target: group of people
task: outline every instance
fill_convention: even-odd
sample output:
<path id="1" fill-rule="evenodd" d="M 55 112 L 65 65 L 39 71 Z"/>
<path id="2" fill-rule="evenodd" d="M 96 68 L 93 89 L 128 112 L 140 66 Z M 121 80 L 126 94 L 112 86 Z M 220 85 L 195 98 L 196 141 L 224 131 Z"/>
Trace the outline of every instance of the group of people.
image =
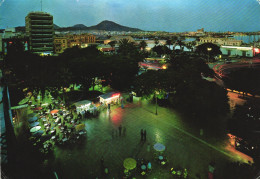
<path id="1" fill-rule="evenodd" d="M 118 128 L 118 130 L 112 129 L 112 138 L 113 138 L 118 135 L 119 136 L 126 136 L 126 127 L 122 127 L 122 126 L 121 124 Z"/>
<path id="2" fill-rule="evenodd" d="M 58 142 L 59 143 L 63 143 L 67 141 L 74 143 L 79 140 L 77 140 L 81 135 L 85 133 L 85 131 L 81 132 L 76 130 L 76 126 L 80 124 L 80 116 L 77 115 L 76 111 L 72 109 L 68 109 L 61 101 L 56 101 L 55 99 L 55 101 L 47 106 L 42 105 L 38 107 L 36 111 L 38 112 L 40 124 L 44 132 L 42 135 L 44 136 L 46 135 L 50 135 L 53 142 L 54 143 Z M 58 109 L 59 111 L 54 113 L 50 113 L 55 109 Z M 35 110 L 35 108 L 32 109 Z"/>

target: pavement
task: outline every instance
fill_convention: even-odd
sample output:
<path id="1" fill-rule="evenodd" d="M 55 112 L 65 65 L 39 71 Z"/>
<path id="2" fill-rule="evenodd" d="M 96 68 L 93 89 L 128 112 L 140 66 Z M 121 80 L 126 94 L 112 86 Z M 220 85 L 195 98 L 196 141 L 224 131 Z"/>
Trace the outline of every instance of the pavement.
<path id="1" fill-rule="evenodd" d="M 123 110 L 120 105 L 113 105 L 110 112 L 106 109 L 100 113 L 99 117 L 86 119 L 82 121 L 86 126 L 87 134 L 85 143 L 80 146 L 55 147 L 54 154 L 54 160 L 49 162 L 52 170 L 56 172 L 59 177 L 67 179 L 74 178 L 103 178 L 100 159 L 104 156 L 104 164 L 109 170 L 109 174 L 106 178 L 122 178 L 122 174 L 124 169 L 123 164 L 124 159 L 131 157 L 137 160 L 143 158 L 152 162 L 152 172 L 145 178 L 173 178 L 170 174 L 170 167 L 176 168 L 178 167 L 187 168 L 190 178 L 197 178 L 198 173 L 203 178 L 207 178 L 208 164 L 213 161 L 215 162 L 219 172 L 219 177 L 224 178 L 225 174 L 221 172 L 227 162 L 234 161 L 247 162 L 247 158 L 244 158 L 238 154 L 226 149 L 227 147 L 226 141 L 220 140 L 214 143 L 209 140 L 201 139 L 197 130 L 183 123 L 177 112 L 168 108 L 158 107 L 158 115 L 155 115 L 155 105 L 151 104 L 145 100 L 141 102 L 136 98 L 133 103 L 126 104 Z M 154 158 L 157 153 L 153 148 L 154 143 L 161 143 L 165 145 L 166 149 L 163 153 L 168 159 L 168 165 L 163 168 L 157 164 Z M 140 141 L 140 129 L 146 129 L 147 133 L 147 139 L 144 143 Z M 121 125 L 126 128 L 126 136 L 119 136 L 117 128 Z M 136 178 L 144 178 L 140 175 L 136 175 Z M 112 131 L 117 133 L 112 136 Z M 149 152 L 148 147 L 149 145 L 151 149 Z"/>

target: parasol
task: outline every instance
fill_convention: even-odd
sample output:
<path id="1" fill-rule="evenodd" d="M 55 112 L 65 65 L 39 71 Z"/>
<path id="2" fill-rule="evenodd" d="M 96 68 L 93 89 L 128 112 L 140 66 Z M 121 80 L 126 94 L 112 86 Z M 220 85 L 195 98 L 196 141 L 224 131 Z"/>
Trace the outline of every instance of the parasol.
<path id="1" fill-rule="evenodd" d="M 31 134 L 32 133 L 37 131 L 41 129 L 41 127 L 40 126 L 36 126 L 30 129 Z"/>
<path id="2" fill-rule="evenodd" d="M 164 145 L 160 143 L 156 143 L 154 146 L 154 149 L 157 151 L 164 151 L 165 150 L 165 146 Z"/>
<path id="3" fill-rule="evenodd" d="M 55 114 L 59 112 L 59 110 L 57 109 L 55 109 L 50 112 L 51 114 Z"/>
<path id="4" fill-rule="evenodd" d="M 33 122 L 35 123 L 31 123 L 30 126 L 30 127 L 34 127 L 39 125 L 39 122 Z"/>
<path id="5" fill-rule="evenodd" d="M 136 160 L 132 158 L 126 158 L 124 161 L 123 165 L 126 169 L 131 170 L 135 168 L 136 166 Z"/>
<path id="6" fill-rule="evenodd" d="M 28 120 L 30 123 L 34 122 L 39 118 L 35 116 L 33 117 Z"/>

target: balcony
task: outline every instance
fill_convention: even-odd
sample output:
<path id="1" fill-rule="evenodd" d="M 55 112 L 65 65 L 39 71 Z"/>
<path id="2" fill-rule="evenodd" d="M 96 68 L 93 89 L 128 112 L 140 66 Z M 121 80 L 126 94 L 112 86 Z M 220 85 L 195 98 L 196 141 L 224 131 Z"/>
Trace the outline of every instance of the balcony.
<path id="1" fill-rule="evenodd" d="M 53 20 L 53 17 L 51 16 L 45 16 L 37 15 L 39 16 L 33 15 L 35 16 L 31 16 L 30 19 L 33 20 Z"/>
<path id="2" fill-rule="evenodd" d="M 36 41 L 40 42 L 45 41 L 51 41 L 52 43 L 53 39 L 54 38 L 32 38 L 32 41 L 36 43 L 38 42 Z"/>
<path id="3" fill-rule="evenodd" d="M 51 42 L 44 42 L 34 43 L 33 41 L 32 46 L 42 46 L 47 45 L 45 46 L 49 45 L 53 45 L 53 43 Z"/>
<path id="4" fill-rule="evenodd" d="M 52 52 L 53 50 L 53 48 L 51 47 L 43 47 L 39 48 L 33 48 L 32 51 L 35 52 L 44 52 L 48 51 Z"/>
<path id="5" fill-rule="evenodd" d="M 54 30 L 52 29 L 31 29 L 32 32 L 52 32 Z"/>
<path id="6" fill-rule="evenodd" d="M 32 24 L 31 27 L 33 29 L 52 29 L 53 27 L 53 25 L 48 25 L 36 24 Z"/>
<path id="7" fill-rule="evenodd" d="M 30 20 L 33 25 L 33 23 L 46 24 L 53 24 L 53 21 L 51 20 L 36 20 L 32 19 Z"/>
<path id="8" fill-rule="evenodd" d="M 38 50 L 53 50 L 53 47 L 33 47 L 32 49 L 33 51 Z"/>

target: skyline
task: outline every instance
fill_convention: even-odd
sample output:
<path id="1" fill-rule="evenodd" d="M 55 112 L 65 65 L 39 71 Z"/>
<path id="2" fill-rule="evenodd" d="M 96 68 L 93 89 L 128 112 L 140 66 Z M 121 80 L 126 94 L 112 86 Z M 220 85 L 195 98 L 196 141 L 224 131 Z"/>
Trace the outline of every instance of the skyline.
<path id="1" fill-rule="evenodd" d="M 42 5 L 43 11 L 51 14 L 54 18 L 54 24 L 63 27 L 72 26 L 76 24 L 83 24 L 89 27 L 90 26 L 95 25 L 105 20 L 112 21 L 121 25 L 136 28 L 146 31 L 161 31 L 174 32 L 195 31 L 198 29 L 203 28 L 207 31 L 223 32 L 224 31 L 247 32 L 260 31 L 260 17 L 260 6 L 258 0 L 250 0 L 246 1 L 242 0 L 212 0 L 208 2 L 203 2 L 203 0 L 197 0 L 193 2 L 190 0 L 166 0 L 162 1 L 154 0 L 134 0 L 125 2 L 113 0 L 68 0 L 65 4 L 63 0 L 43 0 Z M 3 29 L 10 27 L 25 26 L 25 17 L 29 12 L 41 10 L 41 5 L 40 0 L 25 0 L 21 1 L 13 0 L 2 0 L 0 3 L 0 28 Z"/>

